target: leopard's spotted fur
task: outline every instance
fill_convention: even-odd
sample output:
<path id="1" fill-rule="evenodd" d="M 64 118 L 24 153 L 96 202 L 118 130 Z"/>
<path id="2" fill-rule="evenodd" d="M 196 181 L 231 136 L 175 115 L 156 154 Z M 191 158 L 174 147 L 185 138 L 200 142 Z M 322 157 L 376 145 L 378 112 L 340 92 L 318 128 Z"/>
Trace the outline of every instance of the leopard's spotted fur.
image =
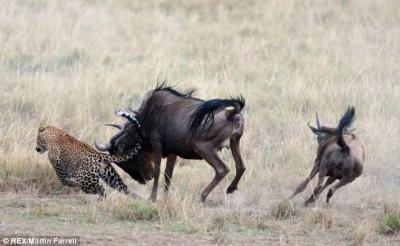
<path id="1" fill-rule="evenodd" d="M 103 180 L 111 187 L 123 193 L 138 197 L 135 193 L 129 192 L 127 187 L 111 164 L 111 162 L 116 163 L 125 162 L 138 152 L 141 144 L 137 143 L 135 149 L 126 156 L 111 156 L 107 154 L 98 152 L 88 145 L 79 141 L 61 129 L 51 126 L 45 127 L 39 127 L 38 131 L 36 151 L 40 153 L 48 152 L 48 157 L 56 172 L 62 184 L 68 186 L 79 186 L 85 193 L 92 194 L 97 194 L 102 197 L 105 196 L 105 191 L 99 182 L 99 178 Z"/>

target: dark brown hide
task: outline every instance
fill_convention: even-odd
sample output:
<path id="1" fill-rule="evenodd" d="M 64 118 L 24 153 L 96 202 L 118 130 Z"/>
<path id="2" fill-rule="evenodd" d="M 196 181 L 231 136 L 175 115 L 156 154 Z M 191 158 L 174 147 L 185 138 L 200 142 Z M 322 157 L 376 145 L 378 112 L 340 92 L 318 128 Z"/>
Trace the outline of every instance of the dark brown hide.
<path id="1" fill-rule="evenodd" d="M 137 170 L 142 167 L 147 171 L 154 170 L 154 180 L 153 187 L 150 199 L 156 201 L 157 195 L 158 183 L 160 172 L 161 159 L 167 157 L 167 162 L 165 173 L 165 193 L 167 193 L 172 176 L 177 156 L 186 159 L 204 159 L 215 169 L 215 177 L 207 187 L 202 191 L 200 200 L 205 201 L 207 196 L 229 171 L 227 167 L 217 154 L 217 150 L 229 146 L 236 164 L 236 176 L 227 190 L 228 194 L 235 191 L 245 168 L 240 152 L 239 142 L 244 130 L 244 120 L 240 112 L 245 104 L 243 98 L 231 99 L 217 99 L 206 101 L 192 97 L 193 90 L 181 93 L 163 84 L 150 92 L 138 110 L 133 114 L 122 115 L 129 120 L 125 125 L 121 135 L 110 140 L 110 154 L 119 154 L 126 153 L 139 138 L 143 141 L 142 153 L 150 157 L 143 162 L 137 158 L 121 167 L 128 171 L 128 167 Z M 141 127 L 131 127 L 136 118 L 140 123 Z"/>

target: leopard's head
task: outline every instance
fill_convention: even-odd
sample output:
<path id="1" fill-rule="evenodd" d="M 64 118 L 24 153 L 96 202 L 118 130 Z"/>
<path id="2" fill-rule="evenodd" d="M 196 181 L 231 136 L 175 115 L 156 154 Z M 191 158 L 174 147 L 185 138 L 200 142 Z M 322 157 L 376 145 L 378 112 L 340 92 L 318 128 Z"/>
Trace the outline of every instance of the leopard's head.
<path id="1" fill-rule="evenodd" d="M 52 126 L 40 126 L 38 129 L 36 151 L 41 154 L 45 153 L 49 148 L 49 144 L 61 133 L 61 130 Z"/>

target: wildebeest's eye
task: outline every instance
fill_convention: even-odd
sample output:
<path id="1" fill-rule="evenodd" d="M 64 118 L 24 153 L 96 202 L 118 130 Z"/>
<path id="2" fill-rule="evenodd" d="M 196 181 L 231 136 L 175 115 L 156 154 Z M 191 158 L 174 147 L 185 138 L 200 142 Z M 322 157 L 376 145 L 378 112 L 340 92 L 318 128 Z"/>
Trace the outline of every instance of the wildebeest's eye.
<path id="1" fill-rule="evenodd" d="M 121 142 L 117 144 L 118 151 L 123 152 L 125 148 L 125 144 Z"/>

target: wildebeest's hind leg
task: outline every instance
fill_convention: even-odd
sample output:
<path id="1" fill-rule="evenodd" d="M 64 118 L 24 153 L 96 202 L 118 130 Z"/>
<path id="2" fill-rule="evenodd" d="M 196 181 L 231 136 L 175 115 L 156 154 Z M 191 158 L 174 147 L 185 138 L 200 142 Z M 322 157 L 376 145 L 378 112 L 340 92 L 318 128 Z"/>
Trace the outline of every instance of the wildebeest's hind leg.
<path id="1" fill-rule="evenodd" d="M 330 198 L 331 198 L 336 190 L 345 185 L 355 180 L 356 177 L 343 177 L 342 179 L 331 188 L 329 190 L 327 195 L 326 202 L 329 203 Z"/>
<path id="2" fill-rule="evenodd" d="M 298 186 L 294 192 L 289 198 L 290 199 L 291 199 L 299 193 L 303 191 L 305 191 L 304 190 L 309 182 L 310 182 L 319 171 L 319 163 L 320 162 L 316 161 L 313 168 L 310 173 L 308 177 Z"/>
<path id="3" fill-rule="evenodd" d="M 173 172 L 177 157 L 176 155 L 169 155 L 167 159 L 166 167 L 165 170 L 164 174 L 165 184 L 164 195 L 167 196 L 169 189 L 170 183 L 172 178 Z"/>
<path id="4" fill-rule="evenodd" d="M 246 169 L 240 151 L 240 136 L 233 136 L 230 140 L 230 146 L 233 157 L 235 162 L 236 172 L 234 179 L 230 185 L 227 189 L 227 193 L 231 193 L 237 190 L 237 185 L 242 176 Z"/>
<path id="5" fill-rule="evenodd" d="M 315 202 L 313 201 L 319 197 L 319 196 L 327 186 L 331 185 L 336 179 L 332 177 L 329 177 L 323 186 L 317 190 L 315 190 L 313 191 L 313 195 L 311 196 L 309 200 L 310 200 L 312 196 L 314 200 L 309 202 Z M 307 202 L 306 204 L 308 204 Z"/>
<path id="6" fill-rule="evenodd" d="M 214 168 L 215 172 L 215 176 L 209 185 L 202 191 L 200 199 L 200 202 L 205 202 L 206 199 L 209 194 L 216 186 L 226 175 L 229 171 L 228 167 L 227 167 L 219 157 L 216 152 L 213 145 L 209 143 L 203 143 L 201 144 L 195 144 L 195 151 L 201 156 Z"/>

